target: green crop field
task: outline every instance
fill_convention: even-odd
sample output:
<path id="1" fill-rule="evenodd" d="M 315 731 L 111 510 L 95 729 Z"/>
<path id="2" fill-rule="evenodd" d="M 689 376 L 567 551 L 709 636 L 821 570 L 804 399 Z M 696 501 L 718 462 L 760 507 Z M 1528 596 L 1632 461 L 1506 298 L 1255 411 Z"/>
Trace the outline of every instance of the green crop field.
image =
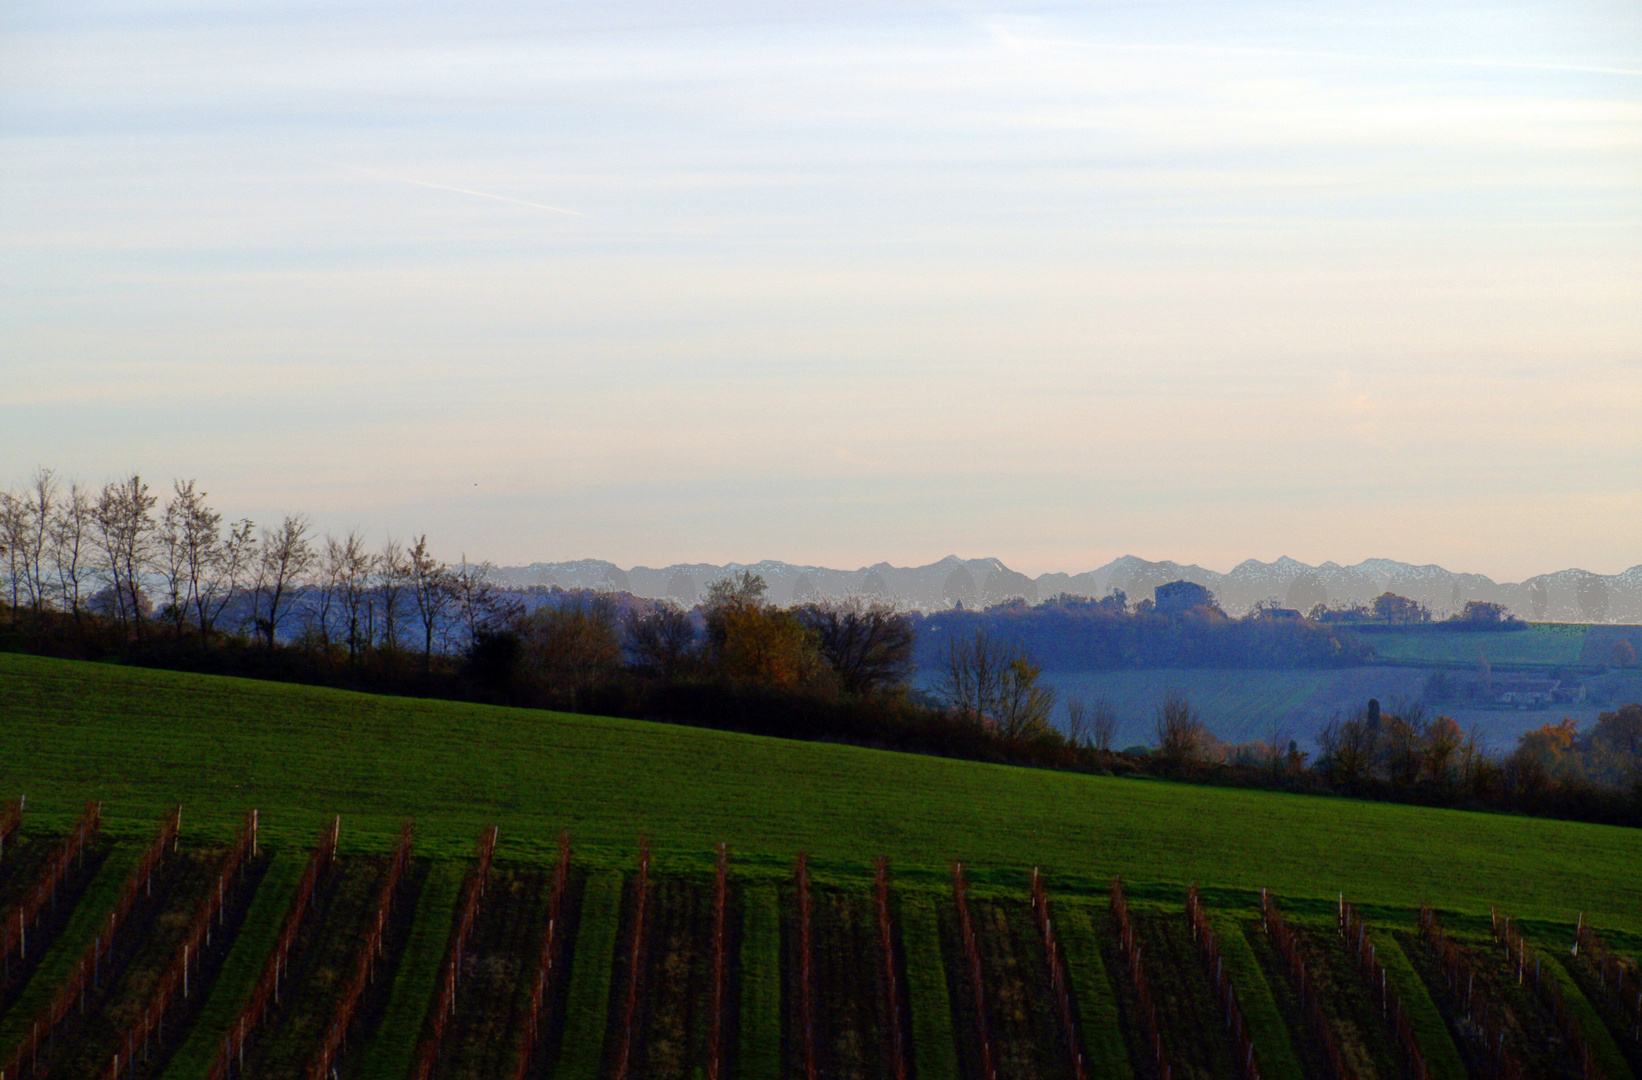
<path id="1" fill-rule="evenodd" d="M 817 888 L 815 992 L 824 1072 L 857 1080 L 885 1075 L 886 1031 L 867 1002 L 890 991 L 882 966 L 899 954 L 905 979 L 897 993 L 914 1077 L 945 1080 L 976 1060 L 984 1029 L 1001 1057 L 1046 1078 L 1068 1077 L 1072 1045 L 1096 1077 L 1147 1074 L 1128 971 L 1104 904 L 1110 878 L 1121 873 L 1147 943 L 1147 976 L 1163 993 L 1161 1048 L 1183 1068 L 1233 1060 L 1182 916 L 1183 884 L 1197 879 L 1227 950 L 1228 970 L 1269 1075 L 1297 1075 L 1312 1058 L 1286 973 L 1274 968 L 1252 919 L 1258 887 L 1270 886 L 1294 924 L 1331 941 L 1336 896 L 1342 891 L 1367 913 L 1389 954 L 1401 939 L 1426 973 L 1433 962 L 1410 932 L 1416 903 L 1431 900 L 1495 986 L 1509 985 L 1512 962 L 1485 940 L 1489 903 L 1504 902 L 1540 948 L 1563 953 L 1577 913 L 1628 956 L 1642 943 L 1642 896 L 1626 868 L 1642 864 L 1642 831 L 996 766 L 628 721 L 362 695 L 309 688 L 0 655 L 0 796 L 27 791 L 26 843 L 53 844 L 86 798 L 102 798 L 109 857 L 64 889 L 70 911 L 21 993 L 0 1007 L 0 1070 L 87 941 L 167 805 L 182 803 L 185 845 L 161 864 L 154 903 L 184 904 L 250 806 L 258 808 L 272 869 L 233 888 L 235 912 L 211 962 L 198 968 L 198 1006 L 181 1009 L 134 1075 L 142 1080 L 198 1080 L 251 990 L 303 857 L 332 813 L 342 815 L 343 856 L 326 869 L 288 968 L 290 983 L 246 1060 L 245 1078 L 274 1077 L 314 1054 L 342 973 L 361 957 L 357 929 L 402 819 L 416 823 L 415 868 L 401 884 L 380 966 L 338 1072 L 346 1080 L 406 1077 L 425 1023 L 476 833 L 491 822 L 502 828 L 494 904 L 506 905 L 509 874 L 542 881 L 564 828 L 572 835 L 575 882 L 564 923 L 568 955 L 545 1002 L 544 1034 L 532 1045 L 514 1008 L 542 928 L 475 935 L 466 954 L 462 1015 L 491 1017 L 486 1050 L 439 1056 L 434 1080 L 481 1080 L 534 1044 L 543 1077 L 604 1076 L 617 1043 L 616 987 L 636 993 L 639 1021 L 674 1033 L 669 1053 L 639 1054 L 634 1077 L 703 1076 L 707 1015 L 697 1011 L 712 961 L 705 898 L 716 840 L 731 844 L 731 935 L 723 955 L 732 1011 L 729 1077 L 791 1076 L 799 1055 L 793 855 L 806 849 Z M 1562 987 L 1610 1074 L 1623 1078 L 1642 1049 L 1626 1032 L 1626 999 L 1612 997 L 1587 961 L 1569 958 Z M 108 1049 L 108 1030 L 139 996 L 109 989 L 42 1043 L 47 1075 Z M 1395 970 L 1436 1076 L 1455 1056 L 1456 1007 L 1406 961 Z M 178 926 L 181 915 L 133 919 L 114 941 L 102 986 L 141 988 L 170 961 L 154 926 Z M 1025 899 L 1032 867 L 1043 867 L 1064 946 L 1074 1018 L 1066 1027 L 1053 1005 L 1047 954 Z M 973 976 L 955 937 L 949 866 L 963 859 L 975 907 L 986 1022 L 976 1020 Z M 882 953 L 868 913 L 872 858 L 890 858 L 894 947 Z M 1373 991 L 1337 964 L 1326 1006 L 1343 1032 L 1365 1022 L 1348 1004 Z M 648 931 L 638 932 L 634 859 L 641 834 L 653 846 Z M 1513 1005 L 1542 1032 L 1551 1014 L 1519 993 Z M 36 873 L 39 859 L 0 863 L 0 885 L 9 875 Z"/>
<path id="2" fill-rule="evenodd" d="M 1481 657 L 1493 664 L 1559 665 L 1580 663 L 1588 627 L 1583 624 L 1536 623 L 1521 631 L 1453 631 L 1433 626 L 1418 626 L 1390 631 L 1364 634 L 1363 638 L 1380 657 L 1400 661 L 1473 664 Z"/>
<path id="3" fill-rule="evenodd" d="M 288 685 L 3 655 L 0 660 L 0 792 L 28 792 L 34 819 L 67 821 L 85 799 L 103 799 L 109 830 L 147 835 L 165 807 L 180 801 L 193 835 L 228 835 L 250 806 L 262 810 L 265 835 L 308 843 L 334 812 L 343 815 L 343 847 L 384 852 L 403 818 L 416 820 L 418 853 L 466 857 L 481 827 L 498 823 L 510 854 L 550 862 L 559 831 L 568 829 L 581 851 L 604 848 L 623 867 L 642 833 L 659 854 L 703 866 L 717 841 L 728 840 L 739 861 L 785 868 L 798 849 L 808 849 L 819 871 L 865 875 L 872 856 L 887 855 L 901 880 L 940 879 L 954 858 L 1011 881 L 1037 864 L 1093 889 L 1117 873 L 1138 883 L 1202 881 L 1218 887 L 1327 898 L 1342 890 L 1362 903 L 1409 907 L 1424 898 L 1455 912 L 1485 913 L 1490 899 L 1508 895 L 1522 918 L 1570 920 L 1581 910 L 1615 928 L 1642 933 L 1639 885 L 1613 867 L 1642 865 L 1642 832 L 1603 826 L 996 766 L 638 722 L 364 695 Z"/>

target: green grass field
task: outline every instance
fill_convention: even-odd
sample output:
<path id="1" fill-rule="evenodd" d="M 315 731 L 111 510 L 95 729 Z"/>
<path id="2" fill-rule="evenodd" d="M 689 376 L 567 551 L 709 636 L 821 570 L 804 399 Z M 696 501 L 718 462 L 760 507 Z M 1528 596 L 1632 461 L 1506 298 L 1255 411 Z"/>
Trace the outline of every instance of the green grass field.
<path id="1" fill-rule="evenodd" d="M 741 970 L 740 1044 L 738 1057 L 741 1074 L 750 1076 L 779 1075 L 781 1053 L 781 972 L 780 911 L 776 886 L 766 883 L 750 889 L 746 897 L 740 958 Z"/>
<path id="2" fill-rule="evenodd" d="M 943 887 L 950 859 L 974 865 L 974 885 L 1018 889 L 1034 864 L 1054 874 L 1058 889 L 1093 895 L 1120 872 L 1142 897 L 1152 882 L 1165 894 L 1193 879 L 1233 893 L 1268 886 L 1283 896 L 1329 900 L 1340 890 L 1361 904 L 1411 908 L 1423 898 L 1452 913 L 1478 915 L 1493 901 L 1508 900 L 1520 918 L 1572 922 L 1579 910 L 1614 932 L 1642 933 L 1642 895 L 1634 878 L 1612 868 L 1642 865 L 1642 831 L 1591 825 L 1014 768 L 628 721 L 352 694 L 305 687 L 0 655 L 0 792 L 28 792 L 32 821 L 67 823 L 85 798 L 102 798 L 110 831 L 146 836 L 168 804 L 181 801 L 187 834 L 228 836 L 247 806 L 262 809 L 265 837 L 306 847 L 330 813 L 343 814 L 343 845 L 382 853 L 403 817 L 416 819 L 418 854 L 466 857 L 481 826 L 500 824 L 506 857 L 550 862 L 559 830 L 569 828 L 581 860 L 625 868 L 640 834 L 649 835 L 659 860 L 705 867 L 718 839 L 733 843 L 739 869 L 785 873 L 798 849 L 809 849 L 818 874 L 867 877 L 872 855 L 888 855 L 899 887 Z"/>
<path id="3" fill-rule="evenodd" d="M 621 872 L 610 870 L 588 878 L 584 891 L 566 1006 L 567 1034 L 555 1074 L 570 1080 L 596 1080 L 600 1070 L 611 988 L 612 968 L 616 956 L 623 885 Z"/>
<path id="4" fill-rule="evenodd" d="M 1393 631 L 1363 634 L 1363 638 L 1380 657 L 1394 660 L 1433 663 L 1475 664 L 1480 656 L 1495 664 L 1561 665 L 1579 663 L 1588 627 L 1582 624 L 1536 623 L 1521 631 L 1452 631 L 1432 626 L 1417 626 Z"/>

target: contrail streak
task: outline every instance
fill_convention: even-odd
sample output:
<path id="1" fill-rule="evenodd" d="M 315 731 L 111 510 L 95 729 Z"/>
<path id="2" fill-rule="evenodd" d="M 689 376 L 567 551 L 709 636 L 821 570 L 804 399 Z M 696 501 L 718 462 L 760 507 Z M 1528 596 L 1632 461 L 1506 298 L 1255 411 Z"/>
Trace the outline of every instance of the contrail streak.
<path id="1" fill-rule="evenodd" d="M 494 193 L 430 182 L 392 174 L 369 168 L 349 165 L 343 167 L 359 172 L 365 173 L 382 179 L 410 184 L 422 187 L 490 199 L 577 217 L 589 217 L 585 213 L 561 207 L 524 200 Z"/>

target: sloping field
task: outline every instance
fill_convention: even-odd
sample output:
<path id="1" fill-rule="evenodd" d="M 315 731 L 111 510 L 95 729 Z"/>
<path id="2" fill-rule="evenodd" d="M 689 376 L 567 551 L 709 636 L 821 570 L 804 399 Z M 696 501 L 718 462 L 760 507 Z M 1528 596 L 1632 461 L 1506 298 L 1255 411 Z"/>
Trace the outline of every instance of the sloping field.
<path id="1" fill-rule="evenodd" d="M 1536 623 L 1521 631 L 1497 632 L 1452 631 L 1435 627 L 1420 626 L 1362 635 L 1378 656 L 1393 660 L 1432 663 L 1475 664 L 1481 656 L 1491 663 L 1554 665 L 1580 663 L 1588 627 L 1581 624 Z"/>
<path id="2" fill-rule="evenodd" d="M 262 810 L 265 834 L 306 844 L 334 812 L 343 815 L 343 848 L 381 852 L 407 816 L 416 821 L 418 853 L 465 856 L 481 827 L 497 823 L 517 856 L 551 858 L 559 831 L 568 828 L 581 850 L 606 848 L 625 866 L 638 835 L 648 835 L 657 851 L 700 865 L 717 842 L 728 840 L 741 858 L 785 867 L 798 849 L 808 849 L 819 870 L 858 874 L 880 853 L 908 875 L 942 881 L 951 859 L 1017 874 L 1039 864 L 1092 891 L 1118 873 L 1135 882 L 1211 882 L 1219 887 L 1327 899 L 1341 889 L 1361 902 L 1410 908 L 1424 898 L 1447 910 L 1478 913 L 1505 894 L 1521 917 L 1570 921 L 1580 910 L 1614 928 L 1642 931 L 1642 893 L 1634 876 L 1614 869 L 1642 865 L 1642 832 L 1602 826 L 1013 768 L 648 723 L 345 693 L 315 688 L 3 655 L 0 660 L 0 792 L 28 792 L 32 820 L 66 823 L 85 799 L 104 799 L 106 829 L 145 835 L 165 807 L 181 802 L 192 835 L 229 836 L 247 807 Z"/>
<path id="3" fill-rule="evenodd" d="M 1111 701 L 1120 720 L 1116 746 L 1156 745 L 1155 714 L 1165 690 L 1172 687 L 1185 692 L 1211 733 L 1228 744 L 1265 742 L 1274 729 L 1313 751 L 1316 732 L 1336 714 L 1347 715 L 1374 697 L 1386 705 L 1400 698 L 1419 701 L 1432 668 L 1373 665 L 1335 670 L 1191 669 L 1152 669 L 1097 671 L 1044 671 L 1043 680 L 1065 696 L 1076 695 L 1091 703 L 1102 696 Z M 1590 684 L 1606 703 L 1586 703 L 1519 710 L 1452 703 L 1427 707 L 1428 715 L 1443 714 L 1454 718 L 1467 732 L 1475 726 L 1485 748 L 1508 753 L 1524 731 L 1571 717 L 1588 731 L 1602 711 L 1615 707 L 1610 703 L 1642 699 L 1642 679 L 1627 679 L 1627 672 L 1602 677 Z M 1056 723 L 1064 721 L 1064 714 L 1057 712 Z"/>
<path id="4" fill-rule="evenodd" d="M 342 1080 L 497 1080 L 502 1077 L 951 1079 L 992 1075 L 1050 1078 L 1242 1075 L 1231 1063 L 1259 1058 L 1261 1076 L 1323 1075 L 1324 1048 L 1344 1044 L 1360 1080 L 1405 1077 L 1416 1057 L 1455 1080 L 1525 1061 L 1532 1076 L 1632 1078 L 1642 1058 L 1631 1001 L 1641 929 L 1642 831 L 1052 773 L 640 723 L 418 701 L 0 655 L 0 792 L 29 791 L 24 846 L 57 843 L 80 797 L 103 795 L 110 855 L 63 890 L 68 916 L 22 994 L 0 1003 L 0 1069 L 35 1075 L 175 1080 L 334 1074 Z M 1270 885 L 1296 931 L 1304 973 L 1278 957 L 1257 915 L 1260 884 Z M 1431 897 L 1442 910 L 1462 960 L 1415 935 L 1414 901 Z M 1455 962 L 1513 1025 L 1477 1028 L 1469 989 L 1456 993 Z M 1218 946 L 1196 933 L 1183 905 L 1188 880 L 1201 879 Z M 91 994 L 61 988 L 90 944 L 107 950 Z M 182 847 L 146 839 L 173 799 L 184 803 Z M 1371 1006 L 1386 993 L 1372 957 L 1383 956 L 1413 1024 Z M 1489 903 L 1504 901 L 1528 942 L 1490 941 Z M 309 854 L 332 811 L 343 814 L 341 855 Z M 470 858 L 476 834 L 493 821 L 503 829 L 497 863 Z M 163 971 L 191 971 L 192 989 L 168 999 L 155 990 Z M 415 850 L 389 859 L 400 817 L 416 819 Z M 1589 937 L 1577 958 L 1567 950 L 1579 912 L 1614 950 Z M 183 924 L 217 928 L 192 955 L 177 943 Z M 1340 891 L 1367 915 L 1366 929 L 1340 927 Z M 1106 902 L 1113 875 L 1123 874 L 1130 907 Z M 136 904 L 118 925 L 107 914 L 116 892 Z M 733 848 L 714 876 L 711 844 L 722 837 Z M 1566 1012 L 1539 986 L 1544 959 Z M 1253 1043 L 1222 1012 L 1236 999 Z M 243 808 L 260 809 L 260 855 Z M 576 840 L 562 863 L 555 840 L 565 826 Z M 869 860 L 882 852 L 892 867 L 876 880 Z M 249 861 L 223 858 L 229 837 Z"/>
<path id="5" fill-rule="evenodd" d="M 1090 704 L 1102 696 L 1110 700 L 1119 717 L 1118 746 L 1156 745 L 1155 711 L 1166 690 L 1173 688 L 1185 693 L 1214 736 L 1228 743 L 1262 742 L 1276 728 L 1307 745 L 1318 728 L 1337 712 L 1364 705 L 1369 698 L 1417 697 L 1429 672 L 1399 667 L 1367 667 L 1336 670 L 1150 669 L 1085 672 L 1045 671 L 1043 678 L 1064 696 L 1076 695 Z"/>

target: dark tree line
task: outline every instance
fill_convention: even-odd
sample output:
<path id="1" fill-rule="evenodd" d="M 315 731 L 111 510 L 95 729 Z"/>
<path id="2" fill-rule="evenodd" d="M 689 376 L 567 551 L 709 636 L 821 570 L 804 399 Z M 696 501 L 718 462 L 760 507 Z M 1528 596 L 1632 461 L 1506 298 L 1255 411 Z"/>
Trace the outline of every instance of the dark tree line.
<path id="1" fill-rule="evenodd" d="M 1056 695 L 1038 683 L 1042 668 L 1335 665 L 1361 662 L 1368 650 L 1339 628 L 1269 604 L 1233 621 L 1210 602 L 1166 615 L 1120 594 L 919 615 L 869 597 L 777 607 L 760 577 L 747 571 L 711 584 L 705 601 L 691 610 L 622 593 L 551 590 L 504 593 L 491 584 L 488 565 L 438 560 L 425 537 L 370 545 L 360 533 L 318 537 L 305 514 L 285 515 L 276 527 L 226 521 L 192 481 L 176 481 L 162 498 L 135 476 L 88 490 L 41 469 L 24 489 L 0 494 L 0 647 L 354 687 L 635 717 L 1047 767 L 1253 785 L 1642 823 L 1642 705 L 1605 713 L 1589 734 L 1566 722 L 1527 734 L 1513 755 L 1494 757 L 1446 717 L 1426 717 L 1419 703 L 1399 702 L 1383 714 L 1375 704 L 1324 729 L 1316 763 L 1278 732 L 1265 744 L 1222 746 L 1184 694 L 1166 694 L 1157 707 L 1155 752 L 1126 755 L 1112 746 L 1117 720 L 1110 702 L 1067 700 L 1062 730 L 1052 725 Z M 1375 610 L 1410 623 L 1425 617 L 1386 594 Z M 933 697 L 909 686 L 920 659 L 939 676 Z M 1505 612 L 1478 610 L 1465 616 L 1487 626 L 1509 623 Z"/>
<path id="2" fill-rule="evenodd" d="M 914 617 L 921 666 L 935 667 L 948 642 L 983 632 L 1016 644 L 1047 668 L 1062 670 L 1175 667 L 1226 667 L 1269 668 L 1345 666 L 1364 662 L 1372 651 L 1354 636 L 1337 627 L 1298 618 L 1275 617 L 1262 608 L 1242 619 L 1231 619 L 1214 607 L 1200 607 L 1180 614 L 1160 615 L 1149 600 L 1131 606 L 1121 590 L 1103 598 L 1060 596 L 1033 606 L 1021 601 L 977 611 L 958 609 Z"/>

